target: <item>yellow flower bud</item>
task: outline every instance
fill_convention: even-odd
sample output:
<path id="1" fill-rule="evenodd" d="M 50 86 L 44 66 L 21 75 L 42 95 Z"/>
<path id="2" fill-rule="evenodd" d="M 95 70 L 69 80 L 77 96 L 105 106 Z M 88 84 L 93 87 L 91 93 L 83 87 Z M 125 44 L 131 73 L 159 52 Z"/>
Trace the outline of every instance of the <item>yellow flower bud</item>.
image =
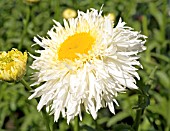
<path id="1" fill-rule="evenodd" d="M 25 2 L 32 3 L 36 3 L 40 1 L 41 0 L 25 0 Z"/>
<path id="2" fill-rule="evenodd" d="M 5 52 L 0 52 L 0 80 L 9 81 L 7 82 L 17 81 L 21 79 L 24 75 L 26 71 L 27 54 L 26 52 L 23 53 L 19 51 L 16 49 L 12 49 L 11 51 Z"/>
<path id="3" fill-rule="evenodd" d="M 69 8 L 64 10 L 62 15 L 63 17 L 64 18 L 69 19 L 67 18 L 72 18 L 76 17 L 77 14 L 75 10 Z"/>
<path id="4" fill-rule="evenodd" d="M 110 19 L 110 20 L 114 21 L 115 19 L 115 14 L 113 13 L 108 13 L 107 15 Z"/>

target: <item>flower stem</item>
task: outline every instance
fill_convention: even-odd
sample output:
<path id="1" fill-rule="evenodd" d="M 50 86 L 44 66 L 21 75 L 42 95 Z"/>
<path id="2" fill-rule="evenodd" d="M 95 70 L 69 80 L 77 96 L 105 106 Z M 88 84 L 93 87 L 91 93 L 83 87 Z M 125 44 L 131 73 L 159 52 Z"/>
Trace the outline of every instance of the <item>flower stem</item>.
<path id="1" fill-rule="evenodd" d="M 75 131 L 79 131 L 79 120 L 77 115 L 74 120 L 74 124 L 73 129 Z"/>
<path id="2" fill-rule="evenodd" d="M 20 81 L 29 91 L 32 90 L 32 89 L 28 83 L 22 78 Z"/>
<path id="3" fill-rule="evenodd" d="M 41 113 L 45 122 L 47 131 L 53 131 L 50 129 L 49 122 L 50 124 L 49 119 L 49 118 L 46 114 L 45 110 L 41 110 L 43 111 Z"/>
<path id="4" fill-rule="evenodd" d="M 60 0 L 56 1 L 57 0 L 51 0 L 51 9 L 54 10 L 55 13 L 54 18 L 55 20 L 60 21 L 61 21 L 60 12 Z"/>
<path id="5" fill-rule="evenodd" d="M 140 123 L 142 113 L 142 109 L 138 109 L 140 110 L 137 110 L 135 121 L 133 128 L 135 131 L 137 131 Z"/>
<path id="6" fill-rule="evenodd" d="M 133 127 L 134 131 L 138 131 L 138 128 L 141 120 L 142 114 L 142 113 L 144 109 L 140 109 L 142 108 L 138 109 L 137 109 L 136 113 L 136 117 L 134 123 L 132 127 Z M 142 97 L 140 96 L 138 96 L 138 102 L 139 104 L 142 99 Z"/>
<path id="7" fill-rule="evenodd" d="M 52 131 L 50 128 L 49 123 L 49 119 L 47 115 L 46 117 L 46 113 L 45 110 L 42 110 L 41 112 L 46 126 L 47 131 Z M 30 86 L 24 79 L 23 77 L 20 81 L 29 91 L 32 90 L 33 90 Z M 37 103 L 38 103 L 37 100 L 38 99 L 35 99 Z"/>
<path id="8" fill-rule="evenodd" d="M 24 38 L 27 33 L 27 29 L 30 17 L 30 6 L 27 7 L 27 11 L 26 14 L 27 12 L 26 17 L 23 21 L 23 31 L 21 37 L 20 43 L 18 45 L 18 49 L 21 50 L 24 42 Z"/>

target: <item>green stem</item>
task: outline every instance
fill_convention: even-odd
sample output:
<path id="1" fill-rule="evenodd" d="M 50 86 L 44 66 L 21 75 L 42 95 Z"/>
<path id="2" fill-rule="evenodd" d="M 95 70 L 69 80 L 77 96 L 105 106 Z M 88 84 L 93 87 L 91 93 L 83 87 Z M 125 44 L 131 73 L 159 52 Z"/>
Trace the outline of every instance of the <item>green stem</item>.
<path id="1" fill-rule="evenodd" d="M 77 9 L 78 5 L 78 4 L 77 0 L 72 0 L 73 5 L 72 3 L 73 7 L 74 5 L 74 9 Z"/>
<path id="2" fill-rule="evenodd" d="M 136 117 L 134 123 L 132 127 L 133 127 L 134 131 L 138 131 L 138 128 L 141 120 L 143 109 L 139 108 L 141 109 L 137 109 L 136 113 Z M 138 96 L 138 102 L 139 104 L 142 99 L 142 97 L 140 96 Z"/>
<path id="3" fill-rule="evenodd" d="M 52 131 L 50 128 L 49 123 L 49 119 L 47 115 L 46 114 L 45 110 L 43 110 L 41 111 L 44 121 L 45 122 L 47 131 Z M 33 90 L 27 82 L 22 78 L 20 81 L 29 91 L 32 90 Z M 37 103 L 39 102 L 35 99 Z"/>
<path id="4" fill-rule="evenodd" d="M 50 122 L 49 118 L 46 114 L 45 110 L 41 110 L 43 111 L 41 113 L 45 122 L 47 131 L 52 131 L 50 128 L 49 124 Z"/>
<path id="5" fill-rule="evenodd" d="M 28 83 L 22 78 L 20 81 L 29 91 L 32 90 L 32 89 Z"/>
<path id="6" fill-rule="evenodd" d="M 133 128 L 135 131 L 137 131 L 141 120 L 142 110 L 143 109 L 139 109 L 138 111 L 137 109 L 137 112 L 134 125 Z"/>
<path id="7" fill-rule="evenodd" d="M 79 131 L 79 120 L 77 115 L 74 120 L 74 124 L 73 129 L 75 131 Z"/>
<path id="8" fill-rule="evenodd" d="M 24 43 L 24 38 L 27 32 L 28 23 L 30 18 L 30 6 L 28 6 L 26 19 L 23 20 L 23 31 L 21 36 L 21 40 L 18 46 L 18 49 L 21 50 L 22 49 L 23 41 Z"/>
<path id="9" fill-rule="evenodd" d="M 166 37 L 165 39 L 166 36 L 165 33 L 166 35 L 166 30 L 167 16 L 167 6 L 168 8 L 167 4 L 167 0 L 163 0 L 162 13 L 162 24 L 160 28 L 161 33 L 162 37 L 163 40 L 161 41 L 165 41 Z"/>
<path id="10" fill-rule="evenodd" d="M 97 120 L 94 120 L 95 125 L 95 129 L 98 130 L 98 127 Z"/>
<path id="11" fill-rule="evenodd" d="M 61 21 L 60 12 L 60 0 L 51 0 L 51 9 L 55 12 L 54 17 L 55 20 L 57 21 Z"/>

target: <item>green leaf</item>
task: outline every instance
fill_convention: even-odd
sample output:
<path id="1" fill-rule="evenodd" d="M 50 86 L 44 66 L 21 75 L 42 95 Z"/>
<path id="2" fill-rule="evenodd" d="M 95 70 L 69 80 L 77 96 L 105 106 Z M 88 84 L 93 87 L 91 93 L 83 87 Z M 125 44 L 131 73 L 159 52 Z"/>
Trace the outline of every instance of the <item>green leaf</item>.
<path id="1" fill-rule="evenodd" d="M 107 127 L 110 127 L 115 124 L 119 121 L 120 121 L 129 116 L 129 113 L 127 112 L 121 112 L 119 113 L 118 113 L 114 116 L 108 120 L 107 125 Z"/>
<path id="2" fill-rule="evenodd" d="M 111 118 L 107 117 L 102 117 L 97 119 L 97 123 L 100 124 L 100 125 L 105 123 L 109 121 L 108 120 Z"/>
<path id="3" fill-rule="evenodd" d="M 161 27 L 163 23 L 162 19 L 163 17 L 161 12 L 160 12 L 156 6 L 156 4 L 152 3 L 149 4 L 149 9 L 152 15 L 154 16 L 158 23 L 160 27 Z"/>
<path id="4" fill-rule="evenodd" d="M 158 76 L 159 81 L 163 87 L 168 88 L 169 90 L 170 84 L 170 77 L 163 71 L 157 71 L 156 74 L 157 78 Z"/>
<path id="5" fill-rule="evenodd" d="M 81 125 L 81 130 L 86 131 L 97 131 L 95 129 L 87 125 L 83 125 L 82 127 Z"/>
<path id="6" fill-rule="evenodd" d="M 134 131 L 134 130 L 130 125 L 124 124 L 117 124 L 113 126 L 113 131 Z"/>

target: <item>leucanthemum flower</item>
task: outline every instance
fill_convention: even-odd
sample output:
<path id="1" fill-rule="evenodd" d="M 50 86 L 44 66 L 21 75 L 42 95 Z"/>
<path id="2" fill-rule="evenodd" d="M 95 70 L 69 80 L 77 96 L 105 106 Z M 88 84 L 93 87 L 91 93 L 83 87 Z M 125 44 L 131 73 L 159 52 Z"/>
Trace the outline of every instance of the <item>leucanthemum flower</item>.
<path id="1" fill-rule="evenodd" d="M 25 74 L 26 70 L 27 54 L 26 52 L 23 53 L 19 51 L 16 49 L 12 49 L 11 51 L 5 52 L 0 52 L 0 80 L 11 82 L 13 81 L 17 81 L 21 79 Z"/>
<path id="2" fill-rule="evenodd" d="M 81 111 L 83 107 L 86 112 L 91 114 L 95 120 L 97 117 L 97 112 L 104 107 L 108 107 L 111 112 L 115 114 L 114 104 L 118 105 L 116 98 L 119 92 L 125 92 L 126 88 L 133 89 L 138 89 L 135 78 L 140 79 L 139 75 L 138 75 L 136 66 L 141 66 L 138 60 L 139 59 L 138 52 L 145 50 L 144 44 L 146 36 L 142 35 L 138 32 L 127 26 L 126 27 L 124 22 L 120 19 L 117 25 L 113 28 L 114 22 L 108 17 L 102 17 L 102 10 L 98 11 L 94 9 L 90 9 L 86 13 L 79 11 L 77 18 L 73 18 L 66 20 L 64 18 L 64 28 L 59 22 L 53 21 L 56 23 L 51 30 L 46 33 L 50 36 L 45 38 L 39 36 L 34 38 L 34 41 L 44 49 L 35 51 L 41 55 L 39 57 L 31 56 L 35 58 L 31 67 L 36 70 L 33 76 L 35 83 L 31 86 L 38 85 L 40 86 L 35 89 L 33 94 L 28 98 L 31 99 L 37 97 L 41 97 L 37 108 L 39 112 L 43 106 L 46 106 L 47 111 L 54 115 L 54 120 L 58 121 L 61 112 L 63 117 L 67 117 L 67 123 L 76 116 L 79 115 L 81 121 L 82 120 Z"/>

